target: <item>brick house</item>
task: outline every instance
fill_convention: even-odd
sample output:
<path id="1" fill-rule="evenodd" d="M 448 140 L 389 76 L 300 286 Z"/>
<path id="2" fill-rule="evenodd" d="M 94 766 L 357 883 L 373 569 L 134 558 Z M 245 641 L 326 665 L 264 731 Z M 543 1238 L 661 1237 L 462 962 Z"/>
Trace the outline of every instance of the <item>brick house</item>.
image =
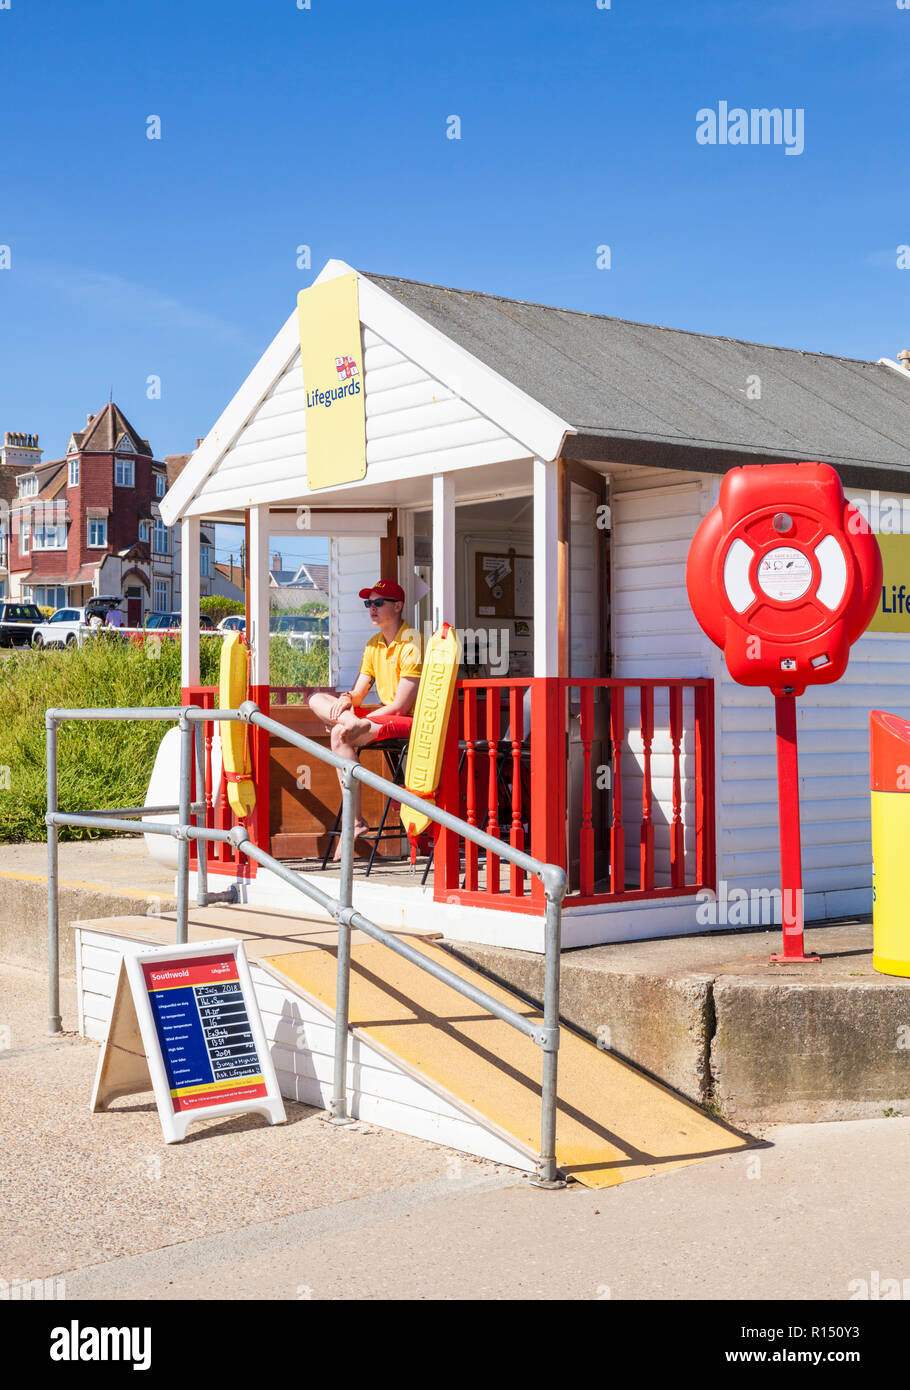
<path id="1" fill-rule="evenodd" d="M 179 552 L 160 516 L 159 502 L 190 455 L 172 456 L 162 462 L 154 458 L 148 441 L 140 437 L 115 403 L 109 402 L 96 415 L 89 415 L 84 429 L 71 435 L 65 458 L 41 463 L 41 450 L 4 449 L 0 470 L 6 477 L 15 468 L 16 494 L 9 509 L 9 595 L 52 607 L 82 606 L 91 595 L 117 595 L 128 626 L 139 626 L 150 611 L 168 611 L 180 605 Z M 203 536 L 203 568 L 213 571 L 214 527 Z M 201 593 L 211 593 L 211 580 L 203 573 Z"/>

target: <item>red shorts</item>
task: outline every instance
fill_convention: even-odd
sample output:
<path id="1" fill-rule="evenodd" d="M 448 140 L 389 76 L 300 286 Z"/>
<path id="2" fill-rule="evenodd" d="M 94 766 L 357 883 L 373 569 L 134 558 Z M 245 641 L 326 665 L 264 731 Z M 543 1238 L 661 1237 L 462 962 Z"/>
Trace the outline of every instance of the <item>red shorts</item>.
<path id="1" fill-rule="evenodd" d="M 388 713 L 376 713 L 375 709 L 360 706 L 354 707 L 352 712 L 359 718 L 366 718 L 372 723 L 380 726 L 379 732 L 373 742 L 378 742 L 388 739 L 408 739 L 412 728 L 413 717 Z"/>

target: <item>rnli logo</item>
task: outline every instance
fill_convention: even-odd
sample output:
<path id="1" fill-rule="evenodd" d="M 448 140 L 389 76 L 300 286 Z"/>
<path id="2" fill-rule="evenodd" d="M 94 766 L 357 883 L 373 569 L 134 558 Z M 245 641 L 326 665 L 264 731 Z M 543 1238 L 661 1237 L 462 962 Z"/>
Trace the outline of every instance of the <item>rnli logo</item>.
<path id="1" fill-rule="evenodd" d="M 355 376 L 359 375 L 359 370 L 354 359 L 350 356 L 346 355 L 341 357 L 336 357 L 335 362 L 336 372 L 339 380 L 343 381 L 347 381 Z"/>

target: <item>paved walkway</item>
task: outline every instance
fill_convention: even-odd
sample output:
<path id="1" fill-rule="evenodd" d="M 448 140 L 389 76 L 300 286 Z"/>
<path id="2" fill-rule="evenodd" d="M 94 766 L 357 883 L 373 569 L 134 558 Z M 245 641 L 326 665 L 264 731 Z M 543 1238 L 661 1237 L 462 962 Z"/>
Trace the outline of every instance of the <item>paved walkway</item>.
<path id="1" fill-rule="evenodd" d="M 144 893 L 171 897 L 174 893 L 174 873 L 149 856 L 142 838 L 137 836 L 118 836 L 90 841 L 64 841 L 59 846 L 59 877 L 62 885 L 128 894 L 131 898 Z M 0 845 L 0 879 L 34 879 L 47 882 L 47 846 L 43 841 Z"/>
<path id="2" fill-rule="evenodd" d="M 146 1097 L 119 1101 L 111 1112 L 93 1117 L 87 1109 L 99 1047 L 70 1034 L 54 1040 L 44 1036 L 45 983 L 41 973 L 2 967 L 0 976 L 0 1118 L 0 1183 L 6 1210 L 0 1233 L 0 1278 L 63 1278 L 67 1298 L 405 1299 L 847 1299 L 852 1281 L 908 1277 L 910 1117 L 780 1128 L 767 1130 L 768 1147 L 603 1191 L 538 1192 L 512 1172 L 406 1136 L 363 1128 L 332 1130 L 310 1109 L 288 1103 L 288 1125 L 269 1129 L 255 1117 L 203 1122 L 183 1145 L 163 1146 L 155 1110 Z M 74 998 L 68 985 L 64 1016 L 73 1018 Z"/>

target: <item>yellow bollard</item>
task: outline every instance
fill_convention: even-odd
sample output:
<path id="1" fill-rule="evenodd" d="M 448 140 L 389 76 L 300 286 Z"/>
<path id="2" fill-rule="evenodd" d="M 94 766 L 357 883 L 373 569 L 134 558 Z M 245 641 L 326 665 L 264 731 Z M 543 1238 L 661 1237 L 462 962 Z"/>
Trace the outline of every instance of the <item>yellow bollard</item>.
<path id="1" fill-rule="evenodd" d="M 898 716 L 873 710 L 870 714 L 870 770 L 873 870 L 873 966 L 876 971 L 889 975 L 910 977 L 910 793 L 910 723 Z"/>

